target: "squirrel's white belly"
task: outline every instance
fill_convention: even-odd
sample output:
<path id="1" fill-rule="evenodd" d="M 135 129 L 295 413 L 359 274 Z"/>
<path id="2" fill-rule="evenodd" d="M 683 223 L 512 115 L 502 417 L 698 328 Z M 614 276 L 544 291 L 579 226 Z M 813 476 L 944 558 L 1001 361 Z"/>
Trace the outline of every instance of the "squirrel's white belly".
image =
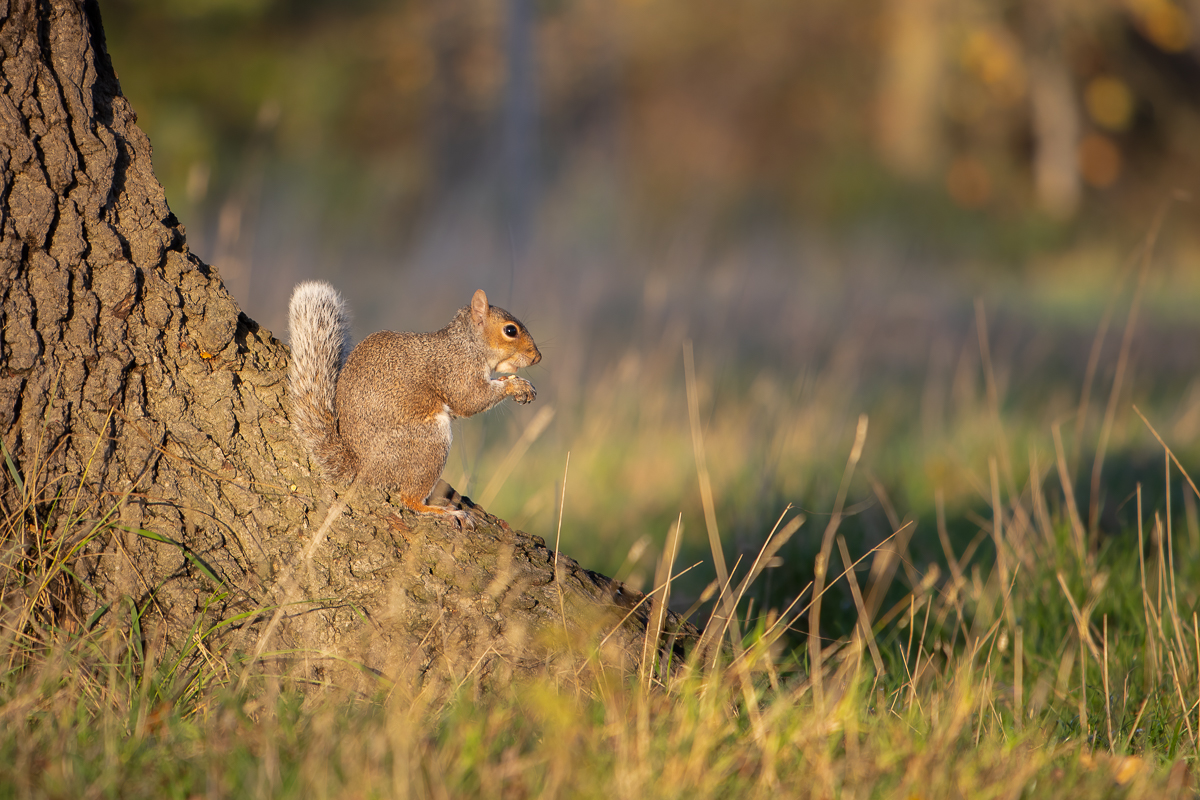
<path id="1" fill-rule="evenodd" d="M 435 415 L 434 420 L 448 445 L 452 440 L 452 430 L 451 421 L 452 417 L 449 405 L 443 404 L 443 410 Z"/>

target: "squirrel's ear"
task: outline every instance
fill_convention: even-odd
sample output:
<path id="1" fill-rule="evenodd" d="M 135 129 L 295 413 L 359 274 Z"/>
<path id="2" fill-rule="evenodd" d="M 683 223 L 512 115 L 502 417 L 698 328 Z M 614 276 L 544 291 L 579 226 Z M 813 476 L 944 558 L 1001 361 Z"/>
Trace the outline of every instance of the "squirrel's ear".
<path id="1" fill-rule="evenodd" d="M 475 291 L 471 304 L 472 315 L 479 324 L 483 324 L 487 317 L 489 310 L 489 304 L 485 292 L 482 289 Z"/>

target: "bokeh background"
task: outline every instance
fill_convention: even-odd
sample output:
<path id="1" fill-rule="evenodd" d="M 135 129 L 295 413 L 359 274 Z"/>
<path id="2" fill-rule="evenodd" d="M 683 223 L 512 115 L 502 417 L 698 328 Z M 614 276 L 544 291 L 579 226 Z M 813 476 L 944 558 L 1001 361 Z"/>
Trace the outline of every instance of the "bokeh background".
<path id="1" fill-rule="evenodd" d="M 447 478 L 515 525 L 555 541 L 562 494 L 562 549 L 590 567 L 647 586 L 671 522 L 684 521 L 682 567 L 709 558 L 685 384 L 684 343 L 693 347 L 700 423 L 727 560 L 753 553 L 789 503 L 809 517 L 759 591 L 761 605 L 786 603 L 808 580 L 861 414 L 869 416 L 867 443 L 849 490 L 844 530 L 856 556 L 911 518 L 902 581 L 945 558 L 935 522 L 940 497 L 950 542 L 988 560 L 993 484 L 1006 504 L 1042 492 L 1056 514 L 1064 503 L 1052 430 L 1059 430 L 1064 463 L 1095 544 L 1131 531 L 1138 482 L 1151 502 L 1165 493 L 1162 450 L 1131 407 L 1136 403 L 1186 465 L 1200 464 L 1200 215 L 1192 196 L 1200 173 L 1200 2 L 1196 0 L 542 0 L 104 0 L 101 4 L 112 62 L 154 148 L 155 169 L 198 257 L 216 266 L 245 312 L 284 339 L 286 299 L 295 281 L 322 276 L 339 285 L 354 308 L 356 339 L 378 329 L 427 330 L 442 326 L 477 287 L 529 324 L 545 357 L 530 373 L 539 401 L 459 422 Z M 1200 542 L 1193 499 L 1175 478 L 1179 529 Z M 678 587 L 675 603 L 686 608 L 715 574 L 702 564 Z"/>

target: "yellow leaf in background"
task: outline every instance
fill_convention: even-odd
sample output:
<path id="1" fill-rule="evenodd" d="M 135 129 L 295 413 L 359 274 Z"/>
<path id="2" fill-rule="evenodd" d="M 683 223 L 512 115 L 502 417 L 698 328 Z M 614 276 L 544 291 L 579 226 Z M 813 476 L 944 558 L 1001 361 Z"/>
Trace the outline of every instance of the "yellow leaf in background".
<path id="1" fill-rule="evenodd" d="M 1126 83 L 1118 78 L 1110 76 L 1100 76 L 1091 80 L 1086 87 L 1084 98 L 1088 114 L 1096 124 L 1113 131 L 1122 131 L 1128 128 L 1131 121 L 1134 106 L 1132 93 Z"/>
<path id="2" fill-rule="evenodd" d="M 1018 44 L 1008 32 L 1000 28 L 981 28 L 970 33 L 963 44 L 961 59 L 964 66 L 975 75 L 1004 102 L 1014 102 L 1024 95 L 1026 78 Z"/>
<path id="3" fill-rule="evenodd" d="M 1143 35 L 1163 51 L 1175 53 L 1187 49 L 1192 39 L 1191 22 L 1186 12 L 1170 0 L 1130 0 L 1129 6 L 1137 18 L 1138 25 Z"/>

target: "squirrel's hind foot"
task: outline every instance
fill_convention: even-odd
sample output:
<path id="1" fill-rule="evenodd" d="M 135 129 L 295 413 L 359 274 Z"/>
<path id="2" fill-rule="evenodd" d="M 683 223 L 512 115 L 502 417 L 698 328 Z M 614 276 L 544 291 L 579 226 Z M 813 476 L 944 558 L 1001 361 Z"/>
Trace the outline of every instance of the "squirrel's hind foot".
<path id="1" fill-rule="evenodd" d="M 443 480 L 439 481 L 428 498 L 429 504 L 423 501 L 414 501 L 410 498 L 401 496 L 401 501 L 408 507 L 420 513 L 452 518 L 461 530 L 474 530 L 481 521 L 486 521 L 486 512 L 461 495 Z"/>
<path id="2" fill-rule="evenodd" d="M 465 509 L 457 509 L 444 506 L 437 506 L 422 504 L 406 504 L 407 506 L 418 513 L 453 519 L 459 528 L 463 530 L 474 530 L 476 526 L 476 521 L 471 512 Z"/>

